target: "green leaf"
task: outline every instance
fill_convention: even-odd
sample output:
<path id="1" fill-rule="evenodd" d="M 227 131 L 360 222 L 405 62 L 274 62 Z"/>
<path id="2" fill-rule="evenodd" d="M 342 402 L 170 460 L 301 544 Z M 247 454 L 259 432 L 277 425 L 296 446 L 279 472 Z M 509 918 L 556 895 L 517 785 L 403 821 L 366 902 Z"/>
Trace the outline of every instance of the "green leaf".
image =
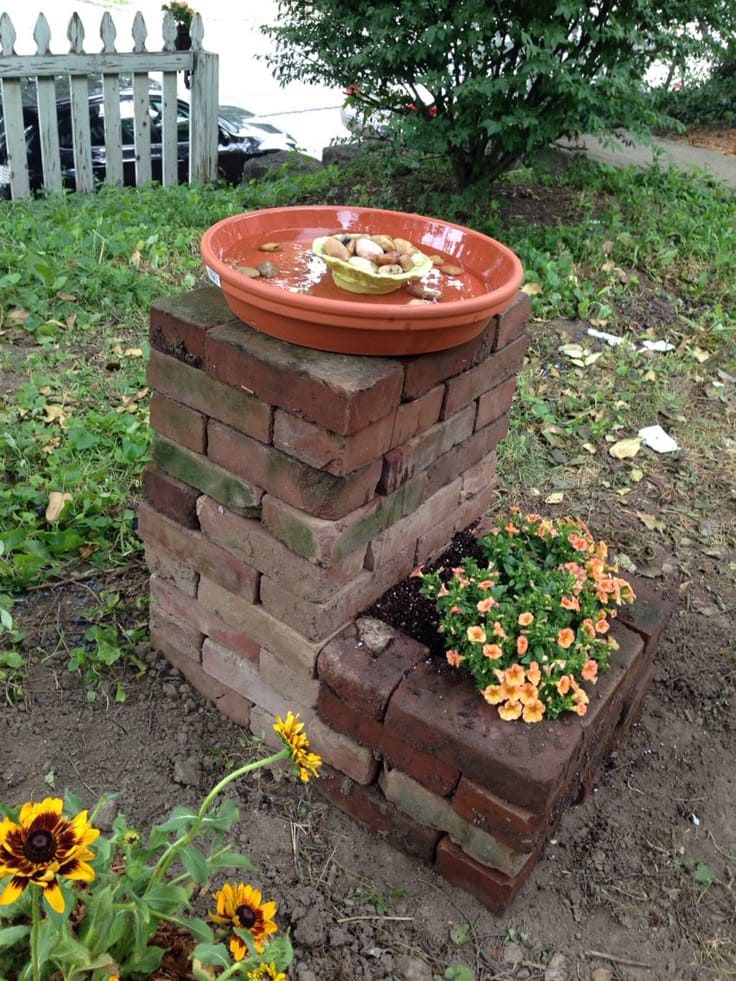
<path id="1" fill-rule="evenodd" d="M 155 826 L 153 831 L 160 831 L 168 833 L 181 830 L 191 823 L 197 816 L 196 812 L 189 808 L 177 804 L 167 820 L 161 824 Z"/>
<path id="2" fill-rule="evenodd" d="M 455 924 L 450 928 L 450 939 L 455 945 L 460 946 L 468 943 L 471 938 L 471 926 L 467 923 L 461 923 Z"/>
<path id="3" fill-rule="evenodd" d="M 21 940 L 30 935 L 30 926 L 18 925 L 0 929 L 0 949 L 5 949 L 13 946 Z"/>
<path id="4" fill-rule="evenodd" d="M 200 918 L 190 918 L 192 919 L 181 920 L 182 924 L 192 935 L 199 943 L 210 944 L 213 942 L 213 931 L 209 924 L 204 920 Z"/>
<path id="5" fill-rule="evenodd" d="M 226 947 L 222 944 L 201 943 L 196 946 L 193 952 L 193 957 L 197 958 L 201 963 L 215 965 L 227 968 L 232 963 Z"/>
<path id="6" fill-rule="evenodd" d="M 711 884 L 716 880 L 716 876 L 712 869 L 706 864 L 698 861 L 693 874 L 694 881 L 700 885 L 706 886 Z"/>
<path id="7" fill-rule="evenodd" d="M 188 905 L 189 895 L 184 888 L 166 883 L 162 883 L 153 887 L 146 894 L 145 899 L 151 910 L 169 915 L 173 915 Z"/>
<path id="8" fill-rule="evenodd" d="M 450 964 L 444 972 L 443 978 L 447 981 L 476 981 L 476 976 L 473 971 L 461 964 Z"/>
<path id="9" fill-rule="evenodd" d="M 228 832 L 238 820 L 240 812 L 238 806 L 234 801 L 228 799 L 223 801 L 219 808 L 205 818 L 204 825 L 219 832 Z"/>
<path id="10" fill-rule="evenodd" d="M 242 868 L 248 870 L 253 870 L 254 866 L 248 857 L 238 852 L 228 850 L 212 856 L 208 859 L 209 868 L 211 872 L 226 868 Z"/>
<path id="11" fill-rule="evenodd" d="M 187 872 L 196 883 L 203 885 L 208 881 L 209 875 L 208 863 L 204 855 L 192 845 L 180 850 L 178 854 Z"/>

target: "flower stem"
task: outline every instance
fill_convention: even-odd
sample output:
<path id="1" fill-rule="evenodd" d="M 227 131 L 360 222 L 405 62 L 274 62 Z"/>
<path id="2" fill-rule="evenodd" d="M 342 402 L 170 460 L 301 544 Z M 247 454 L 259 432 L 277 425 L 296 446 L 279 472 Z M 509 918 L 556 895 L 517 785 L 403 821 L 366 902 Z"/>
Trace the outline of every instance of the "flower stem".
<path id="1" fill-rule="evenodd" d="M 156 883 L 160 882 L 180 851 L 193 841 L 197 837 L 206 818 L 207 814 L 218 795 L 231 783 L 250 772 L 272 765 L 280 760 L 287 759 L 291 756 L 291 750 L 285 746 L 282 750 L 268 757 L 245 765 L 224 777 L 209 793 L 203 801 L 189 831 L 182 837 L 174 841 L 163 853 L 156 864 L 149 881 L 149 888 Z"/>
<path id="2" fill-rule="evenodd" d="M 30 941 L 31 949 L 31 960 L 33 981 L 40 981 L 41 977 L 39 958 L 39 946 L 40 914 L 41 888 L 31 884 L 32 917 L 32 921 Z"/>

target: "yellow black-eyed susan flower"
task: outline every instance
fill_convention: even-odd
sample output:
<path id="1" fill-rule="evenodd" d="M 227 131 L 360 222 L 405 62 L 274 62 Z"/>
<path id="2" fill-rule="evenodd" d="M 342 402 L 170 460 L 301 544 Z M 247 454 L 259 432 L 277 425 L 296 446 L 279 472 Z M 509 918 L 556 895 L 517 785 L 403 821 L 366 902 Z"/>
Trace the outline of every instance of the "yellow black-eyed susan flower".
<path id="1" fill-rule="evenodd" d="M 301 781 L 306 782 L 317 775 L 322 763 L 321 756 L 309 751 L 309 741 L 304 731 L 304 724 L 298 721 L 300 715 L 294 715 L 290 710 L 285 721 L 278 717 L 273 727 L 291 752 L 293 761 L 297 768 Z"/>
<path id="2" fill-rule="evenodd" d="M 247 977 L 247 981 L 287 981 L 287 975 L 278 970 L 275 962 L 260 964 L 255 970 L 248 972 Z"/>
<path id="3" fill-rule="evenodd" d="M 57 878 L 64 877 L 73 880 L 89 882 L 95 879 L 94 869 L 86 862 L 95 855 L 88 847 L 101 833 L 89 824 L 87 811 L 82 811 L 70 821 L 62 817 L 63 803 L 61 799 L 47 798 L 40 803 L 27 802 L 21 809 L 18 823 L 6 818 L 0 822 L 0 879 L 13 876 L 0 895 L 0 905 L 7 905 L 17 900 L 29 882 L 41 888 L 50 906 L 58 912 L 63 912 L 65 901 Z"/>
<path id="4" fill-rule="evenodd" d="M 221 889 L 213 895 L 217 905 L 217 912 L 208 914 L 214 922 L 231 925 L 236 928 L 248 931 L 253 938 L 255 948 L 258 953 L 262 953 L 265 949 L 267 938 L 278 931 L 278 927 L 274 920 L 277 908 L 276 902 L 262 903 L 262 893 L 251 886 L 243 883 L 225 883 Z M 248 952 L 247 943 L 236 935 L 232 935 L 229 946 L 232 956 L 237 961 L 243 960 Z"/>

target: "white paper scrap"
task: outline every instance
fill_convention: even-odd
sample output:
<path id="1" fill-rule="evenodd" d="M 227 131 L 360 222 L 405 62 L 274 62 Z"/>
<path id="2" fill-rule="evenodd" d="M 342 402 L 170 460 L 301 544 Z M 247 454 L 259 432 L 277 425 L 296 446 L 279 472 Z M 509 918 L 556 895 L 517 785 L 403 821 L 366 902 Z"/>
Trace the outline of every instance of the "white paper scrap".
<path id="1" fill-rule="evenodd" d="M 658 341 L 644 340 L 640 349 L 653 352 L 667 352 L 675 349 L 674 345 L 666 341 L 660 340 Z"/>
<path id="2" fill-rule="evenodd" d="M 587 335 L 606 341 L 611 346 L 617 346 L 622 343 L 624 339 L 603 331 L 599 331 L 592 327 L 587 330 Z"/>
<path id="3" fill-rule="evenodd" d="M 670 436 L 658 425 L 654 425 L 640 429 L 638 435 L 644 444 L 658 453 L 667 453 L 676 451 L 680 448 L 677 442 Z"/>

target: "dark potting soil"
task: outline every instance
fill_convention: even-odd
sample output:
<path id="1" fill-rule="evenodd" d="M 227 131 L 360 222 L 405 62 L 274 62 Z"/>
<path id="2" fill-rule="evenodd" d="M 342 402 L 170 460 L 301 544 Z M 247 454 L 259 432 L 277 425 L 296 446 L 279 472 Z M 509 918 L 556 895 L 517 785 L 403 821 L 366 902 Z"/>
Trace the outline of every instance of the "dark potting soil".
<path id="1" fill-rule="evenodd" d="M 421 577 L 405 578 L 383 594 L 366 613 L 400 630 L 429 649 L 430 653 L 444 663 L 445 645 L 443 636 L 438 632 L 439 618 L 434 601 L 421 595 Z M 463 558 L 472 557 L 482 563 L 484 555 L 471 528 L 455 535 L 446 549 L 438 559 L 424 567 L 429 572 L 445 570 L 449 580 L 452 568 L 462 565 Z"/>

